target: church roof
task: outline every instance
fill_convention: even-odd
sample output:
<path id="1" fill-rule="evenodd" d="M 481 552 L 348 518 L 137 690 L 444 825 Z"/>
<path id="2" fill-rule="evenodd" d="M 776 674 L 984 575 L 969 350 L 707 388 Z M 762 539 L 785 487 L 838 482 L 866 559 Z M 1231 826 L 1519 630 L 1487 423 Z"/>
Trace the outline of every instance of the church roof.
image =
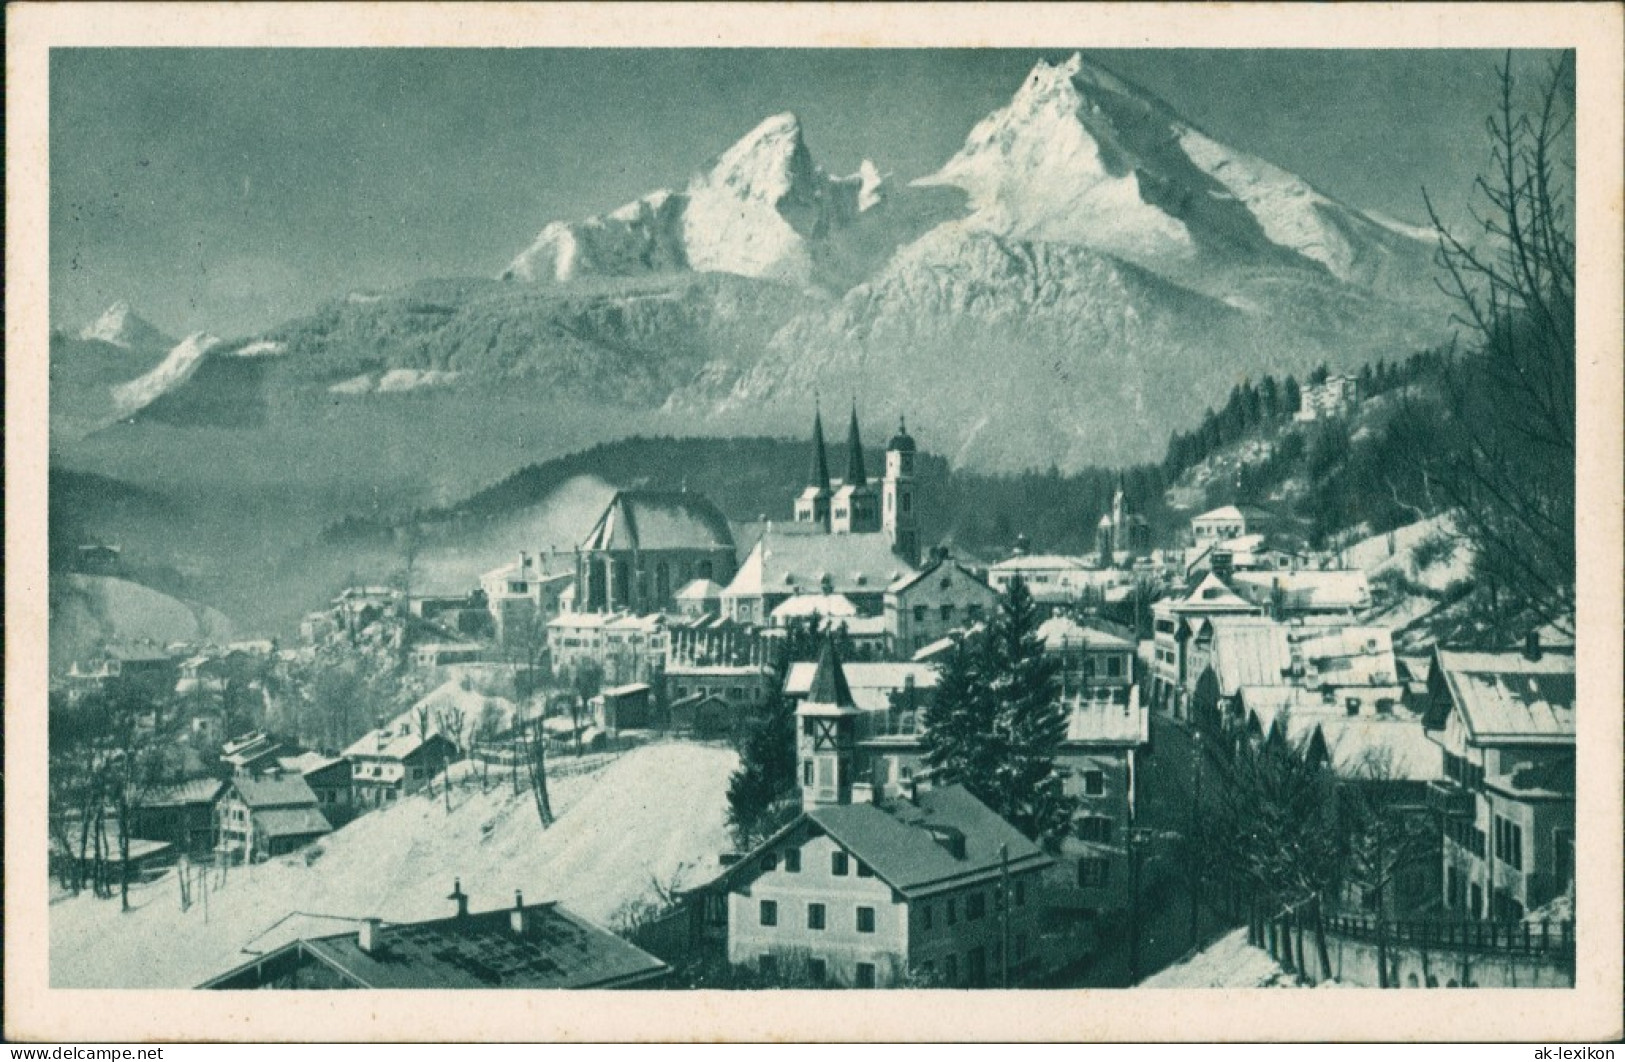
<path id="1" fill-rule="evenodd" d="M 844 481 L 847 486 L 862 487 L 867 481 L 863 458 L 862 447 L 856 408 L 854 403 L 849 424 L 848 441 L 848 462 L 847 471 Z"/>
<path id="2" fill-rule="evenodd" d="M 809 487 L 815 490 L 821 489 L 825 491 L 829 489 L 830 479 L 820 411 L 815 411 L 813 438 L 814 447 L 811 467 L 809 471 Z"/>
<path id="3" fill-rule="evenodd" d="M 604 550 L 733 549 L 734 542 L 726 519 L 709 499 L 695 492 L 631 490 L 617 492 L 582 543 L 584 551 Z"/>
<path id="4" fill-rule="evenodd" d="M 916 448 L 915 439 L 907 432 L 905 420 L 900 416 L 898 432 L 893 435 L 888 444 L 888 450 L 900 452 L 914 452 Z"/>

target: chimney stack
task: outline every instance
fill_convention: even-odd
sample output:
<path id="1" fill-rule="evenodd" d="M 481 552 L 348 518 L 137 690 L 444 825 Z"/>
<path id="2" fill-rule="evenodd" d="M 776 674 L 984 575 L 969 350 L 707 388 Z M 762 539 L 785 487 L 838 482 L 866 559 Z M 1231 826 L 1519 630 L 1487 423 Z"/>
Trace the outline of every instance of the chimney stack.
<path id="1" fill-rule="evenodd" d="M 454 879 L 454 891 L 446 897 L 455 901 L 457 909 L 456 916 L 460 921 L 468 916 L 468 896 L 461 891 L 460 879 Z"/>
<path id="2" fill-rule="evenodd" d="M 1533 662 L 1540 661 L 1542 654 L 1539 631 L 1530 631 L 1526 636 L 1524 654 L 1527 659 Z"/>
<path id="3" fill-rule="evenodd" d="M 526 935 L 528 928 L 528 917 L 524 906 L 521 891 L 515 890 L 515 906 L 510 913 L 510 928 L 515 935 L 522 936 Z"/>
<path id="4" fill-rule="evenodd" d="M 383 944 L 381 934 L 381 920 L 377 918 L 368 918 L 363 921 L 358 933 L 358 945 L 361 951 L 368 955 L 377 955 L 382 952 Z"/>

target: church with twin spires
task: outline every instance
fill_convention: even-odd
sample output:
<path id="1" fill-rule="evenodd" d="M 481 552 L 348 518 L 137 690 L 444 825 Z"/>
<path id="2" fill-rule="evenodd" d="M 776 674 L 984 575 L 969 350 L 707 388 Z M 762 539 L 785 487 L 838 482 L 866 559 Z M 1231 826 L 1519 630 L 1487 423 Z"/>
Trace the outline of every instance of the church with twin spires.
<path id="1" fill-rule="evenodd" d="M 914 490 L 915 443 L 901 418 L 898 431 L 888 443 L 884 478 L 874 482 L 867 475 L 855 402 L 849 421 L 846 476 L 831 480 L 820 411 L 815 409 L 812 459 L 808 483 L 795 501 L 795 523 L 833 535 L 885 535 L 894 553 L 911 565 L 918 564 L 919 538 Z"/>

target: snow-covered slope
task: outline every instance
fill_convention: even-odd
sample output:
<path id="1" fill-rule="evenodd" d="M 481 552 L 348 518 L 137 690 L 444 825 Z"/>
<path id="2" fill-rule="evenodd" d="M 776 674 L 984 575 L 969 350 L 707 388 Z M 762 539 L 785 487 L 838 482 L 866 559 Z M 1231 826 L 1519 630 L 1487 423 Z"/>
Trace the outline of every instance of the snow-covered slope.
<path id="1" fill-rule="evenodd" d="M 457 878 L 477 911 L 506 905 L 517 888 L 531 901 L 556 900 L 600 924 L 611 923 L 625 906 L 654 898 L 655 886 L 699 884 L 717 871 L 717 855 L 729 847 L 724 819 L 726 783 L 738 759 L 727 749 L 676 743 L 639 748 L 592 772 L 567 776 L 576 760 L 556 758 L 549 793 L 557 821 L 543 830 L 527 789 L 516 796 L 507 773 L 494 769 L 483 793 L 479 775 L 461 764 L 448 815 L 438 781 L 433 797 L 423 792 L 361 818 L 298 854 L 264 864 L 231 869 L 223 885 L 214 876 L 208 901 L 181 912 L 174 872 L 132 891 L 132 911 L 121 915 L 118 902 L 85 895 L 57 900 L 50 908 L 50 961 L 52 987 L 189 987 L 240 962 L 305 933 L 342 933 L 367 916 L 408 922 L 451 915 L 446 895 Z"/>
<path id="2" fill-rule="evenodd" d="M 83 328 L 79 334 L 79 339 L 105 342 L 127 350 L 142 351 L 155 351 L 169 349 L 176 341 L 165 335 L 149 322 L 133 311 L 128 302 L 120 300 L 109 307 L 94 321 Z"/>
<path id="3" fill-rule="evenodd" d="M 509 279 L 570 281 L 585 276 L 624 276 L 688 269 L 807 283 L 813 279 L 813 244 L 882 202 L 882 180 L 873 163 L 865 161 L 858 174 L 844 178 L 830 177 L 813 162 L 796 115 L 787 113 L 769 117 L 693 177 L 683 191 L 658 190 L 606 214 L 576 222 L 552 221 L 529 247 L 503 273 Z"/>
<path id="4" fill-rule="evenodd" d="M 88 658 L 96 646 L 112 643 L 226 642 L 233 630 L 228 618 L 210 607 L 189 603 L 148 587 L 122 578 L 73 574 L 57 574 L 50 576 L 50 658 L 54 668 L 66 667 L 72 660 Z"/>
<path id="5" fill-rule="evenodd" d="M 193 334 L 177 344 L 157 366 L 142 376 L 113 388 L 115 406 L 121 415 L 132 415 L 185 383 L 196 371 L 210 351 L 220 343 L 217 337 L 202 332 Z"/>

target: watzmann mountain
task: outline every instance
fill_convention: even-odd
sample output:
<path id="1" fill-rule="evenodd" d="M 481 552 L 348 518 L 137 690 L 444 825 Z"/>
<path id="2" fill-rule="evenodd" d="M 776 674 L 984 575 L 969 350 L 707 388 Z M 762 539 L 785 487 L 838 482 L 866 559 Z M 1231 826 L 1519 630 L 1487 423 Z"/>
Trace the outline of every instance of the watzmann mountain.
<path id="1" fill-rule="evenodd" d="M 243 359 L 243 342 L 211 347 L 173 376 L 174 394 L 147 393 L 137 414 L 183 423 L 199 408 L 257 425 L 311 403 L 383 406 L 412 391 L 414 418 L 445 396 L 496 392 L 602 411 L 605 438 L 636 424 L 680 432 L 782 431 L 809 418 L 811 394 L 856 395 L 876 417 L 905 413 L 930 448 L 977 467 L 1076 466 L 1147 459 L 1241 379 L 1405 354 L 1436 339 L 1445 323 L 1431 279 L 1430 235 L 1362 213 L 1273 164 L 1222 145 L 1143 90 L 1076 56 L 1060 64 L 1039 63 L 1005 106 L 982 120 L 937 172 L 911 181 L 884 174 L 884 144 L 851 176 L 823 170 L 794 114 L 771 116 L 676 188 L 658 190 L 598 216 L 548 223 L 493 281 L 430 282 L 394 294 L 349 293 L 305 318 L 251 339 L 273 345 L 278 357 Z M 179 392 L 230 386 L 230 401 Z"/>

